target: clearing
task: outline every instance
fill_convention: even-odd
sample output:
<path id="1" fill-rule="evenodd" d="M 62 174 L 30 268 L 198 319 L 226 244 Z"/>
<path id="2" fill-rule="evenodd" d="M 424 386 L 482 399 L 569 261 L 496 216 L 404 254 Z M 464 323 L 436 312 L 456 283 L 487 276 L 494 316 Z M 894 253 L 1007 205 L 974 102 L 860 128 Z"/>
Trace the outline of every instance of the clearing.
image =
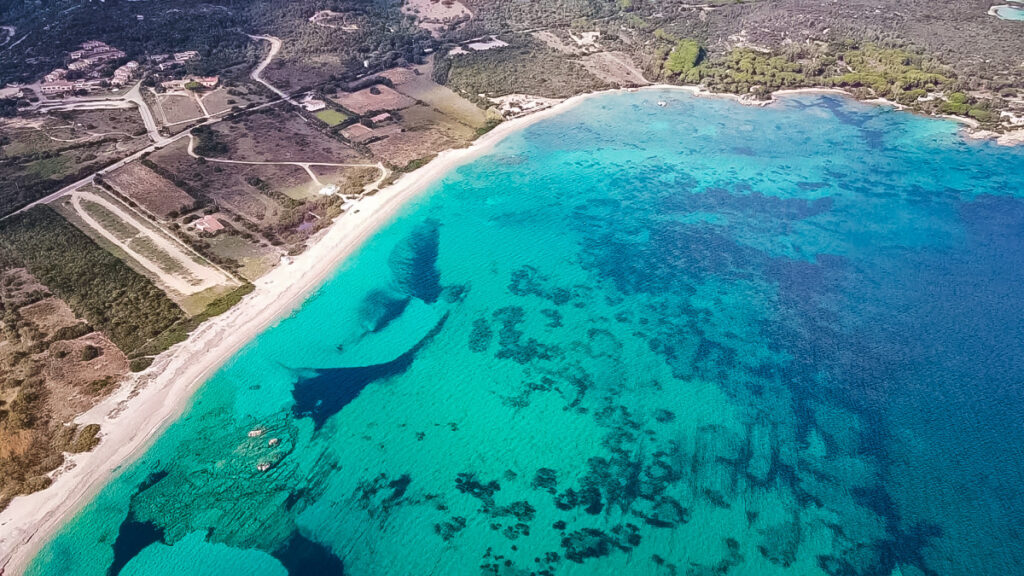
<path id="1" fill-rule="evenodd" d="M 211 126 L 218 140 L 226 144 L 227 152 L 217 157 L 236 161 L 257 162 L 272 161 L 276 162 L 363 163 L 368 162 L 361 154 L 347 145 L 320 132 L 315 125 L 282 104 L 278 104 L 228 121 L 221 122 Z"/>
<path id="2" fill-rule="evenodd" d="M 399 110 L 414 105 L 416 101 L 385 85 L 376 85 L 352 93 L 340 92 L 335 95 L 332 100 L 348 110 L 360 115 L 366 115 L 371 112 L 390 111 Z"/>
<path id="3" fill-rule="evenodd" d="M 482 128 L 486 123 L 486 113 L 473 103 L 446 87 L 438 84 L 432 79 L 433 69 L 433 57 L 428 63 L 407 68 L 393 68 L 381 74 L 392 81 L 397 91 L 413 99 L 420 101 L 445 114 L 461 122 L 474 128 Z"/>
<path id="4" fill-rule="evenodd" d="M 403 13 L 416 17 L 417 25 L 426 30 L 430 31 L 433 36 L 440 37 L 442 30 L 453 22 L 460 21 L 465 22 L 472 18 L 472 14 L 462 3 L 455 0 L 406 0 L 401 9 Z"/>
<path id="5" fill-rule="evenodd" d="M 205 119 L 206 115 L 198 100 L 197 96 L 190 92 L 169 92 L 155 95 L 157 115 L 163 126 L 173 126 L 197 121 Z"/>
<path id="6" fill-rule="evenodd" d="M 139 204 L 146 210 L 161 219 L 166 220 L 194 206 L 195 199 L 168 180 L 157 174 L 139 162 L 132 162 L 102 177 L 104 181 L 115 189 L 118 193 Z"/>
<path id="7" fill-rule="evenodd" d="M 74 191 L 62 199 L 62 208 L 72 212 L 76 220 L 87 227 L 83 231 L 97 235 L 144 269 L 146 274 L 168 290 L 171 296 L 189 313 L 198 313 L 209 303 L 195 301 L 212 299 L 238 286 L 238 281 L 209 263 L 193 250 L 142 218 L 129 207 L 93 188 L 83 188 Z M 198 299 L 187 298 L 207 291 L 206 297 Z"/>
<path id="8" fill-rule="evenodd" d="M 349 117 L 340 111 L 328 108 L 328 109 L 321 110 L 315 113 L 316 117 L 331 127 L 336 126 L 346 121 Z"/>

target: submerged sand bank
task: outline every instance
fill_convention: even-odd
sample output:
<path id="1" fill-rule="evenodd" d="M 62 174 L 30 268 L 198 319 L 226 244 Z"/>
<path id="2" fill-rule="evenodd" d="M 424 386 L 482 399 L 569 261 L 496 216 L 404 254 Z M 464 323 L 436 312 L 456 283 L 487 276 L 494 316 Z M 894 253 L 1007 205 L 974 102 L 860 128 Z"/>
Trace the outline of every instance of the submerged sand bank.
<path id="1" fill-rule="evenodd" d="M 0 573 L 21 574 L 38 551 L 67 520 L 91 500 L 119 468 L 140 454 L 156 437 L 186 409 L 194 391 L 226 361 L 261 332 L 293 310 L 332 273 L 335 268 L 383 226 L 393 219 L 406 202 L 428 188 L 451 170 L 487 152 L 503 138 L 549 116 L 563 112 L 593 95 L 582 95 L 523 118 L 505 122 L 475 141 L 469 148 L 444 151 L 431 162 L 379 192 L 360 201 L 311 242 L 308 249 L 288 263 L 282 263 L 254 283 L 256 290 L 227 312 L 201 325 L 186 341 L 161 354 L 148 370 L 133 376 L 108 398 L 78 418 L 78 422 L 102 424 L 101 443 L 91 452 L 70 456 L 65 464 L 54 473 L 54 483 L 45 490 L 16 498 L 0 514 Z"/>
<path id="2" fill-rule="evenodd" d="M 83 423 L 101 423 L 103 440 L 92 452 L 71 456 L 63 467 L 55 473 L 53 485 L 42 491 L 15 499 L 0 515 L 0 570 L 9 574 L 21 574 L 36 553 L 70 517 L 87 504 L 122 466 L 140 454 L 156 437 L 186 409 L 194 392 L 232 355 L 272 324 L 292 311 L 346 259 L 377 231 L 393 219 L 402 207 L 453 169 L 488 152 L 498 141 L 536 122 L 561 113 L 590 98 L 620 89 L 576 96 L 538 112 L 503 123 L 465 149 L 444 151 L 428 164 L 372 196 L 363 199 L 310 243 L 309 249 L 289 263 L 282 263 L 255 283 L 255 291 L 228 312 L 201 325 L 186 341 L 161 354 L 148 370 L 129 379 L 120 389 L 77 420 Z M 654 85 L 627 91 L 680 90 L 700 96 L 725 97 L 747 102 L 738 96 L 713 94 L 693 87 Z M 779 92 L 780 96 L 802 93 L 846 93 L 838 90 L 806 89 Z"/>

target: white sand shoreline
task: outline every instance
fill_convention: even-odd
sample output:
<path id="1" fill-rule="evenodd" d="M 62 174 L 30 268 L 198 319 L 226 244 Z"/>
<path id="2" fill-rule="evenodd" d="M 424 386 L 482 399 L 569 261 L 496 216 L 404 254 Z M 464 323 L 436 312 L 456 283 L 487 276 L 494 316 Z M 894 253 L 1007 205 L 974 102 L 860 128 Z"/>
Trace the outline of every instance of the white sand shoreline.
<path id="1" fill-rule="evenodd" d="M 14 499 L 0 514 L 0 575 L 21 574 L 41 548 L 61 526 L 90 501 L 122 466 L 138 457 L 187 407 L 195 391 L 227 360 L 267 328 L 295 309 L 347 258 L 384 225 L 390 222 L 404 205 L 455 168 L 489 152 L 502 139 L 534 123 L 562 113 L 591 98 L 608 93 L 668 90 L 686 91 L 697 96 L 735 99 L 745 104 L 768 105 L 776 101 L 776 96 L 823 93 L 851 95 L 843 90 L 820 88 L 785 90 L 774 93 L 771 100 L 756 103 L 736 95 L 712 93 L 695 86 L 651 85 L 637 88 L 608 90 L 578 95 L 531 114 L 502 123 L 467 148 L 444 151 L 425 166 L 400 178 L 396 183 L 358 202 L 353 209 L 338 219 L 289 264 L 281 264 L 255 282 L 255 291 L 226 313 L 204 323 L 182 343 L 161 354 L 148 370 L 132 377 L 115 392 L 76 420 L 83 423 L 97 422 L 102 425 L 101 442 L 92 452 L 74 455 L 54 474 L 54 483 L 47 489 Z"/>
<path id="2" fill-rule="evenodd" d="M 260 333 L 295 309 L 348 257 L 385 224 L 389 223 L 406 203 L 455 168 L 488 152 L 497 142 L 531 124 L 564 111 L 597 94 L 588 94 L 571 98 L 535 114 L 502 123 L 466 148 L 444 151 L 426 165 L 371 196 L 361 199 L 352 210 L 340 217 L 290 263 L 282 263 L 255 282 L 255 290 L 229 311 L 204 323 L 184 341 L 160 355 L 149 369 L 128 379 L 116 392 L 76 419 L 82 423 L 101 423 L 101 443 L 91 452 L 69 456 L 66 463 L 54 473 L 54 483 L 44 490 L 14 499 L 0 514 L 0 574 L 22 574 L 40 548 L 105 486 L 113 474 L 148 448 L 158 435 L 187 408 L 194 392 L 224 363 Z"/>

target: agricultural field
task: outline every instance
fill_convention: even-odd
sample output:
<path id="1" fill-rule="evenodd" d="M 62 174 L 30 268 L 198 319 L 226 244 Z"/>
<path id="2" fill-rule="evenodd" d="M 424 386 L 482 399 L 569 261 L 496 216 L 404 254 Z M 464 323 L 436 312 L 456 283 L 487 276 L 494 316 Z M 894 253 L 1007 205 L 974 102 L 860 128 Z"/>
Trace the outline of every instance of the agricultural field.
<path id="1" fill-rule="evenodd" d="M 226 145 L 227 152 L 219 157 L 236 161 L 272 162 L 309 162 L 354 163 L 366 162 L 357 151 L 345 144 L 320 132 L 315 124 L 307 121 L 299 115 L 288 105 L 284 104 L 263 109 L 232 120 L 218 123 L 211 127 L 218 140 Z"/>
<path id="2" fill-rule="evenodd" d="M 398 133 L 402 131 L 402 127 L 397 124 L 391 124 L 376 128 L 372 128 L 359 124 L 354 124 L 341 132 L 342 136 L 354 143 L 361 144 L 377 139 L 383 138 Z"/>
<path id="3" fill-rule="evenodd" d="M 262 244 L 253 242 L 251 234 L 245 231 L 244 227 L 237 223 L 235 227 L 204 240 L 206 247 L 204 251 L 211 254 L 216 258 L 237 263 L 236 272 L 246 280 L 253 281 L 269 271 L 275 265 L 280 261 L 281 252 L 267 243 Z"/>
<path id="4" fill-rule="evenodd" d="M 155 103 L 154 112 L 157 118 L 163 126 L 169 127 L 192 123 L 205 119 L 205 115 L 195 95 L 187 92 L 173 92 L 158 94 L 154 96 Z"/>
<path id="5" fill-rule="evenodd" d="M 340 111 L 328 108 L 317 112 L 314 115 L 329 126 L 332 127 L 339 125 L 346 121 L 349 117 Z"/>
<path id="6" fill-rule="evenodd" d="M 133 162 L 103 176 L 104 183 L 112 187 L 116 192 L 162 220 L 167 220 L 193 208 L 196 204 L 196 200 L 169 181 L 138 162 Z"/>
<path id="7" fill-rule="evenodd" d="M 209 262 L 179 240 L 147 220 L 138 213 L 115 198 L 94 187 L 84 187 L 62 198 L 58 205 L 61 213 L 99 244 L 162 287 L 169 296 L 190 315 L 199 313 L 212 301 L 237 287 L 239 282 Z"/>
<path id="8" fill-rule="evenodd" d="M 391 69 L 381 75 L 392 81 L 396 91 L 425 104 L 446 115 L 474 128 L 481 128 L 487 124 L 487 118 L 485 112 L 473 103 L 457 94 L 447 87 L 437 84 L 433 79 L 433 58 L 421 65 Z"/>
<path id="9" fill-rule="evenodd" d="M 150 142 L 137 111 L 113 109 L 53 113 L 45 117 L 22 118 L 5 121 L 0 126 L 0 215 L 7 214 L 93 172 L 149 145 Z"/>
<path id="10" fill-rule="evenodd" d="M 251 242 L 260 245 L 268 243 L 289 250 L 297 247 L 317 229 L 308 225 L 309 220 L 326 223 L 334 210 L 343 200 L 338 197 L 324 197 L 309 194 L 314 183 L 308 172 L 296 165 L 237 164 L 216 162 L 212 160 L 201 162 L 187 154 L 187 143 L 183 141 L 168 146 L 154 153 L 147 159 L 162 174 L 172 174 L 179 179 L 175 183 L 189 192 L 202 190 L 206 197 L 223 211 L 239 217 L 239 221 L 229 220 L 238 231 L 252 234 Z M 328 138 L 348 152 L 351 148 Z M 233 269 L 241 263 L 225 264 Z M 298 122 L 304 121 L 293 115 Z"/>
<path id="11" fill-rule="evenodd" d="M 415 100 L 383 84 L 373 86 L 354 92 L 338 92 L 331 99 L 342 107 L 359 115 L 366 115 L 372 112 L 393 111 L 402 109 L 416 104 Z"/>
<path id="12" fill-rule="evenodd" d="M 477 130 L 424 105 L 416 105 L 401 111 L 398 122 L 403 130 L 368 144 L 369 149 L 377 156 L 393 166 L 400 168 L 407 166 L 411 162 L 428 157 L 446 149 L 467 146 L 476 136 Z M 376 130 L 385 131 L 385 127 Z"/>

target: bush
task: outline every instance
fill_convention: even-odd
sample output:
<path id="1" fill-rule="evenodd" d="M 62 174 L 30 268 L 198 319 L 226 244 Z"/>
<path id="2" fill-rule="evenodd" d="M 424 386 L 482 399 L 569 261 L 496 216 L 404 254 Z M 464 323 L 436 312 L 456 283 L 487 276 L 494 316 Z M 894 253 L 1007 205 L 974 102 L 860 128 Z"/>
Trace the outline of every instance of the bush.
<path id="1" fill-rule="evenodd" d="M 155 359 L 151 357 L 139 357 L 131 360 L 129 364 L 129 368 L 131 372 L 140 372 L 144 370 L 150 366 Z"/>
<path id="2" fill-rule="evenodd" d="M 82 428 L 77 437 L 70 447 L 69 451 L 75 453 L 91 451 L 100 441 L 98 434 L 100 430 L 100 425 L 96 424 L 89 424 Z"/>
<path id="3" fill-rule="evenodd" d="M 87 362 L 92 360 L 102 355 L 103 351 L 102 349 L 93 345 L 87 345 L 82 349 L 80 358 L 83 362 Z"/>

